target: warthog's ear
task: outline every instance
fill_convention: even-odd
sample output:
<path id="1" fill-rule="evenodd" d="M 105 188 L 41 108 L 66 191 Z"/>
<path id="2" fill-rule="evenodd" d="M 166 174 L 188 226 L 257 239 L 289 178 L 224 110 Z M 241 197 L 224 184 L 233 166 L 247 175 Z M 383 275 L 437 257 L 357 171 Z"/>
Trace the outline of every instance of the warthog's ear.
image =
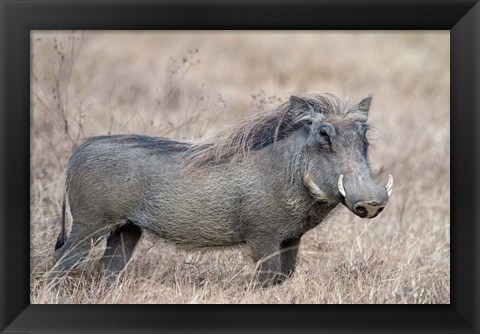
<path id="1" fill-rule="evenodd" d="M 304 123 L 310 126 L 314 122 L 315 118 L 315 114 L 313 106 L 306 100 L 302 98 L 295 96 L 291 96 L 290 99 L 291 110 L 294 117 L 294 123 Z"/>
<path id="2" fill-rule="evenodd" d="M 309 115 L 313 112 L 313 108 L 308 101 L 300 97 L 295 96 L 291 96 L 290 99 L 291 110 L 293 111 L 296 116 L 300 116 L 301 114 L 305 115 Z"/>
<path id="3" fill-rule="evenodd" d="M 373 97 L 369 96 L 360 101 L 357 106 L 357 110 L 359 111 L 360 121 L 366 122 L 368 119 L 368 113 L 369 111 L 372 98 Z"/>

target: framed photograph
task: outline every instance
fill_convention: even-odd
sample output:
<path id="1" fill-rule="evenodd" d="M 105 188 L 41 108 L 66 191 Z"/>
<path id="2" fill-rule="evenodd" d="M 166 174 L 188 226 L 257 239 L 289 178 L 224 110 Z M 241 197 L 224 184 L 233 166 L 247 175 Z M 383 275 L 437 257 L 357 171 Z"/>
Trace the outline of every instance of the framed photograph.
<path id="1" fill-rule="evenodd" d="M 164 2 L 95 1 L 91 2 L 2 2 L 1 223 L 1 332 L 24 332 L 280 332 L 479 332 L 478 224 L 479 64 L 480 7 L 476 1 L 390 2 Z"/>

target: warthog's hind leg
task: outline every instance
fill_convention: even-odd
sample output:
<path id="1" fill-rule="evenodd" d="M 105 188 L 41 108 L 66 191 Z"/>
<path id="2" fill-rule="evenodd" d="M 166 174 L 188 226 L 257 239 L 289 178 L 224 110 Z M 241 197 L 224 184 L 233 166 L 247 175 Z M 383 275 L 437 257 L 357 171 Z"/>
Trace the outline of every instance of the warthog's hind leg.
<path id="1" fill-rule="evenodd" d="M 105 277 L 111 282 L 113 282 L 121 271 L 126 265 L 131 257 L 135 247 L 139 240 L 142 234 L 141 228 L 130 222 L 119 227 L 111 232 L 107 239 L 107 246 L 104 254 L 100 262 L 105 271 Z"/>
<path id="2" fill-rule="evenodd" d="M 55 252 L 54 258 L 56 263 L 52 270 L 51 274 L 49 276 L 49 281 L 54 283 L 57 287 L 59 282 L 58 278 L 81 263 L 88 254 L 92 246 L 97 241 L 109 231 L 105 229 L 101 230 L 87 231 L 84 224 L 74 221 L 70 235 L 64 244 L 59 248 Z"/>

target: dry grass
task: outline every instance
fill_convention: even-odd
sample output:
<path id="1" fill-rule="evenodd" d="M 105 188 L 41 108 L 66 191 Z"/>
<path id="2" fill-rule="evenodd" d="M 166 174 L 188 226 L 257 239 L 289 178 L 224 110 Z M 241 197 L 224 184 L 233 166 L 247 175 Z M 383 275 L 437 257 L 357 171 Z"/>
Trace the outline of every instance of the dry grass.
<path id="1" fill-rule="evenodd" d="M 250 33 L 230 32 L 170 32 L 126 33 L 36 32 L 32 34 L 31 163 L 31 303 L 450 303 L 450 233 L 449 32 L 341 33 L 301 32 L 297 33 L 275 32 Z M 250 288 L 254 265 L 242 249 L 213 250 L 205 253 L 180 250 L 148 235 L 144 236 L 125 272 L 117 284 L 107 290 L 96 270 L 96 260 L 102 250 L 95 249 L 83 270 L 77 270 L 64 283 L 64 288 L 57 291 L 50 288 L 44 279 L 51 267 L 55 239 L 59 230 L 63 180 L 62 171 L 72 148 L 85 136 L 113 133 L 135 133 L 190 139 L 212 134 L 234 120 L 287 99 L 289 94 L 308 92 L 331 92 L 357 101 L 369 94 L 374 94 L 370 119 L 375 127 L 371 161 L 395 176 L 396 181 L 390 202 L 382 214 L 373 220 L 362 220 L 343 207 L 325 223 L 307 233 L 302 240 L 297 274 L 283 285 L 261 290 Z"/>

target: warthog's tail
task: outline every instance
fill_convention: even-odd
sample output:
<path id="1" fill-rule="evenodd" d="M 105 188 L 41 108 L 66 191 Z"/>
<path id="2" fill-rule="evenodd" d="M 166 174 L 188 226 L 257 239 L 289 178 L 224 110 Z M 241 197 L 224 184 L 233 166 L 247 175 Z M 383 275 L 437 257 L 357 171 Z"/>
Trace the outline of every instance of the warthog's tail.
<path id="1" fill-rule="evenodd" d="M 61 230 L 59 236 L 58 235 L 57 241 L 55 247 L 55 251 L 56 251 L 63 246 L 66 240 L 65 225 L 65 219 L 66 199 L 66 192 L 63 199 L 62 208 L 61 228 Z"/>

